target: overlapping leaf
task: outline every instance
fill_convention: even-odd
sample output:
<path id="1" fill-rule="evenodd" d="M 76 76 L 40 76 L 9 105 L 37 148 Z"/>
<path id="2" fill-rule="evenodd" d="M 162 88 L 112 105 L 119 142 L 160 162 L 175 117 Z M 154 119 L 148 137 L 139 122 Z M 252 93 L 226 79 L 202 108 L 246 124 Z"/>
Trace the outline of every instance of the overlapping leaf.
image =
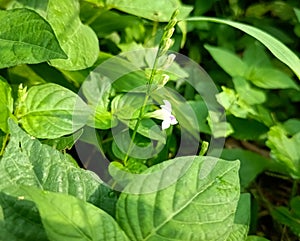
<path id="1" fill-rule="evenodd" d="M 49 61 L 52 65 L 60 69 L 69 70 L 75 70 L 84 69 L 92 66 L 95 62 L 98 56 L 99 51 L 98 40 L 96 35 L 90 27 L 82 24 L 79 17 L 79 10 L 80 8 L 78 0 L 51 0 L 45 1 L 35 0 L 31 1 L 25 0 L 16 0 L 11 7 L 18 8 L 23 7 L 32 9 L 37 12 L 47 20 L 53 29 L 61 47 L 69 58 L 65 60 L 55 60 Z M 24 20 L 21 20 L 22 23 Z"/>
<path id="2" fill-rule="evenodd" d="M 31 63 L 29 64 L 44 62 L 53 59 L 65 59 L 66 55 L 60 46 L 53 30 L 47 21 L 44 20 L 40 15 L 33 11 L 26 9 L 16 9 L 7 11 L 0 10 L 0 68 L 10 67 L 16 65 L 24 63 Z"/>
<path id="3" fill-rule="evenodd" d="M 47 145 L 41 143 L 37 140 L 33 139 L 25 133 L 11 119 L 9 123 L 11 136 L 10 141 L 5 151 L 3 158 L 0 163 L 0 190 L 6 189 L 10 185 L 20 184 L 24 185 L 37 187 L 44 190 L 54 191 L 73 195 L 81 199 L 92 203 L 97 206 L 101 207 L 113 215 L 114 209 L 114 203 L 115 197 L 110 195 L 110 190 L 104 186 L 98 177 L 94 173 L 81 169 L 76 166 L 64 155 Z"/>
<path id="4" fill-rule="evenodd" d="M 16 203 L 32 201 L 36 204 L 41 217 L 41 219 L 49 240 L 56 241 L 92 240 L 95 241 L 126 241 L 128 239 L 113 218 L 102 210 L 88 203 L 71 196 L 52 192 L 47 192 L 31 187 L 22 186 L 18 187 L 14 186 L 10 188 L 15 193 L 19 195 L 19 200 L 16 200 Z"/>

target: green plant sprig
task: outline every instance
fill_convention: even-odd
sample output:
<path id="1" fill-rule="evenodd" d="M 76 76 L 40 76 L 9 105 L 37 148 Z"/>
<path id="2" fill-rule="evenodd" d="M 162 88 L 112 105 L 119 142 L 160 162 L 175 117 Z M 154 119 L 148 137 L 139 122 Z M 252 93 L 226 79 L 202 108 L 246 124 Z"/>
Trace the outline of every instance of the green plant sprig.
<path id="1" fill-rule="evenodd" d="M 127 166 L 127 162 L 130 154 L 134 145 L 134 142 L 137 132 L 139 126 L 143 117 L 146 106 L 150 96 L 151 86 L 154 80 L 154 78 L 157 72 L 157 68 L 159 57 L 163 56 L 169 49 L 172 45 L 173 44 L 173 40 L 171 38 L 174 32 L 177 21 L 176 17 L 179 13 L 179 9 L 176 9 L 173 13 L 167 25 L 165 26 L 163 35 L 160 41 L 157 53 L 156 54 L 154 62 L 149 79 L 147 83 L 147 87 L 146 94 L 144 99 L 143 104 L 139 112 L 139 115 L 136 123 L 134 129 L 129 146 L 124 159 L 123 162 L 124 166 Z"/>

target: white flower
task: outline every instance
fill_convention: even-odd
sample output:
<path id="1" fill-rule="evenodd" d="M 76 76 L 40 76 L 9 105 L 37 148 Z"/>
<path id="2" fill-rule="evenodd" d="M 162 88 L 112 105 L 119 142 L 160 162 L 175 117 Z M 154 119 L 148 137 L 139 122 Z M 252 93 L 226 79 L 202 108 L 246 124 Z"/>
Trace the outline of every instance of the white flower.
<path id="1" fill-rule="evenodd" d="M 174 115 L 171 114 L 172 110 L 171 103 L 167 100 L 163 100 L 164 104 L 165 105 L 160 105 L 163 117 L 162 128 L 162 130 L 166 129 L 170 127 L 170 125 L 174 125 L 178 123 Z"/>

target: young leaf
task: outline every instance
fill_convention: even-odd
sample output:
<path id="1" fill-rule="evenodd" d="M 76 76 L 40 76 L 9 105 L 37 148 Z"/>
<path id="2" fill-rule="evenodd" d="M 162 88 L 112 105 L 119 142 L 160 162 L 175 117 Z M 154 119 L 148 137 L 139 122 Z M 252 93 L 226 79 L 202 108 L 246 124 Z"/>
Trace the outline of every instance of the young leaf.
<path id="1" fill-rule="evenodd" d="M 24 200 L 22 195 L 16 197 L 8 195 L 4 192 L 0 192 L 0 210 L 3 209 L 3 219 L 0 218 L 0 240 L 21 241 L 30 241 L 35 240 L 44 241 L 48 241 L 48 239 L 41 221 L 39 213 L 36 206 L 32 201 Z"/>
<path id="2" fill-rule="evenodd" d="M 13 109 L 13 104 L 12 91 L 10 86 L 0 75 L 0 114 L 1 112 L 0 119 L 0 129 L 3 131 L 7 133 L 8 132 L 8 128 L 7 119 L 12 115 Z"/>
<path id="3" fill-rule="evenodd" d="M 56 84 L 50 83 L 31 87 L 26 94 L 24 102 L 20 104 L 20 111 L 17 117 L 19 118 L 22 125 L 25 130 L 34 137 L 52 139 L 73 133 L 85 125 L 90 114 L 90 110 L 83 100 L 73 92 Z"/>
<path id="4" fill-rule="evenodd" d="M 6 11 L 0 10 L 0 23 L 1 21 L 0 30 L 0 68 L 4 68 L 25 63 L 31 63 L 29 64 L 44 62 L 53 59 L 63 59 L 67 56 L 61 48 L 51 27 L 48 22 L 44 20 L 41 16 L 33 11 L 26 9 L 15 9 Z"/>
<path id="5" fill-rule="evenodd" d="M 44 191 L 32 187 L 20 186 L 14 192 L 21 194 L 23 198 L 22 202 L 28 200 L 34 202 L 37 206 L 40 213 L 41 219 L 49 240 L 56 241 L 92 240 L 95 241 L 128 241 L 128 239 L 113 218 L 102 210 L 88 203 L 69 195 Z M 14 186 L 12 189 L 16 189 Z"/>
<path id="6" fill-rule="evenodd" d="M 205 45 L 205 47 L 209 52 L 217 63 L 223 68 L 223 70 L 233 77 L 240 76 L 244 76 L 247 69 L 247 65 L 235 54 L 229 51 L 222 48 L 210 46 L 211 45 Z"/>
<path id="7" fill-rule="evenodd" d="M 109 99 L 110 94 L 111 90 L 111 81 L 104 76 L 102 76 L 96 72 L 94 72 L 89 75 L 87 80 L 82 84 L 82 91 L 84 95 L 87 100 L 89 105 L 93 110 L 93 114 L 91 115 L 87 124 L 92 127 L 102 129 L 107 129 L 111 128 L 117 124 L 117 120 L 114 117 L 111 112 L 108 111 Z"/>
<path id="8" fill-rule="evenodd" d="M 177 9 L 179 10 L 179 14 L 177 17 L 178 19 L 182 19 L 188 16 L 188 14 L 192 11 L 192 7 L 182 5 L 179 0 L 160 1 L 150 2 L 147 0 L 137 0 L 128 2 L 121 0 L 107 0 L 106 3 L 108 7 L 117 9 L 125 12 L 131 14 L 152 20 L 154 21 L 165 22 L 169 21 L 171 16 L 173 12 Z M 90 2 L 94 2 L 97 0 L 87 0 Z"/>
<path id="9" fill-rule="evenodd" d="M 245 32 L 246 33 L 255 38 L 265 45 L 276 57 L 284 63 L 291 68 L 300 80 L 300 60 L 295 53 L 294 53 L 282 43 L 278 40 L 267 33 L 259 29 L 249 25 L 236 22 L 233 21 L 207 17 L 191 17 L 184 20 L 189 21 L 209 21 L 219 23 L 226 24 L 233 27 Z"/>
<path id="10" fill-rule="evenodd" d="M 45 1 L 35 0 L 31 1 L 23 0 L 16 0 L 11 7 L 18 8 L 22 7 L 31 9 L 37 12 L 47 20 L 53 29 L 63 50 L 64 50 L 67 55 L 68 59 L 64 60 L 55 60 L 49 61 L 52 65 L 60 69 L 67 70 L 75 70 L 84 69 L 92 66 L 98 57 L 99 49 L 97 36 L 90 27 L 82 24 L 79 17 L 79 12 L 80 8 L 78 0 L 57 0 Z M 21 22 L 25 22 L 22 18 Z"/>
<path id="11" fill-rule="evenodd" d="M 233 80 L 234 86 L 240 98 L 250 105 L 261 104 L 266 101 L 266 96 L 264 92 L 256 88 L 251 87 L 247 80 L 242 77 L 234 77 Z"/>
<path id="12" fill-rule="evenodd" d="M 10 185 L 19 184 L 38 187 L 40 189 L 65 193 L 75 196 L 85 201 L 91 202 L 112 214 L 114 213 L 114 203 L 115 197 L 110 196 L 110 190 L 102 184 L 102 182 L 94 173 L 78 168 L 63 154 L 49 146 L 41 143 L 37 140 L 32 138 L 25 133 L 11 119 L 9 122 L 11 136 L 9 144 L 6 148 L 5 153 L 0 163 L 0 191 Z"/>
<path id="13" fill-rule="evenodd" d="M 274 159 L 279 163 L 284 165 L 287 170 L 289 170 L 291 175 L 295 178 L 299 178 L 300 174 L 300 170 L 299 166 L 300 160 L 300 153 L 299 149 L 300 143 L 300 133 L 295 134 L 290 138 L 288 137 L 286 132 L 282 127 L 278 126 L 273 126 L 268 133 L 268 139 L 266 143 L 271 150 L 271 154 Z"/>
<path id="14" fill-rule="evenodd" d="M 208 157 L 199 157 L 189 156 L 187 157 L 180 157 L 154 166 L 143 173 L 144 175 L 137 176 L 124 190 L 119 199 L 117 205 L 117 220 L 123 229 L 131 240 L 200 240 L 226 240 L 232 230 L 234 223 L 234 218 L 240 194 L 238 175 L 239 161 L 229 162 Z"/>

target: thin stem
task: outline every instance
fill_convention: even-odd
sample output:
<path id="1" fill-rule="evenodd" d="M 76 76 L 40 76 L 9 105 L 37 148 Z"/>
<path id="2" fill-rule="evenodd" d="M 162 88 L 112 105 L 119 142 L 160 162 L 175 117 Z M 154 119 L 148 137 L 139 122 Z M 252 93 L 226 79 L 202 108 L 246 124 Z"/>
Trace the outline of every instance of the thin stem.
<path id="1" fill-rule="evenodd" d="M 6 134 L 4 139 L 2 145 L 0 153 L 0 158 L 4 153 L 4 149 L 5 151 L 6 144 L 9 138 L 9 134 Z"/>
<path id="2" fill-rule="evenodd" d="M 127 163 L 130 153 L 131 152 L 134 145 L 134 142 L 137 132 L 139 126 L 143 117 L 146 106 L 150 96 L 151 85 L 154 79 L 154 77 L 156 73 L 156 69 L 157 67 L 160 48 L 159 48 L 156 54 L 153 66 L 149 80 L 147 84 L 147 89 L 143 104 L 140 110 L 138 118 L 136 123 L 134 129 L 129 146 L 127 151 L 123 162 L 126 167 Z"/>
<path id="3" fill-rule="evenodd" d="M 166 41 L 170 39 L 173 33 L 176 22 L 175 18 L 178 13 L 178 10 L 175 10 L 172 16 L 168 25 L 166 26 L 165 31 L 162 37 L 158 47 L 153 65 L 150 76 L 149 80 L 147 83 L 147 88 L 143 104 L 139 112 L 139 115 L 133 131 L 129 146 L 127 151 L 123 162 L 124 166 L 127 166 L 127 162 L 130 154 L 134 146 L 134 142 L 138 129 L 139 126 L 143 118 L 144 112 L 148 101 L 150 96 L 151 86 L 154 80 L 155 75 L 157 70 L 158 60 L 161 55 L 167 51 L 170 46 L 166 44 Z"/>

